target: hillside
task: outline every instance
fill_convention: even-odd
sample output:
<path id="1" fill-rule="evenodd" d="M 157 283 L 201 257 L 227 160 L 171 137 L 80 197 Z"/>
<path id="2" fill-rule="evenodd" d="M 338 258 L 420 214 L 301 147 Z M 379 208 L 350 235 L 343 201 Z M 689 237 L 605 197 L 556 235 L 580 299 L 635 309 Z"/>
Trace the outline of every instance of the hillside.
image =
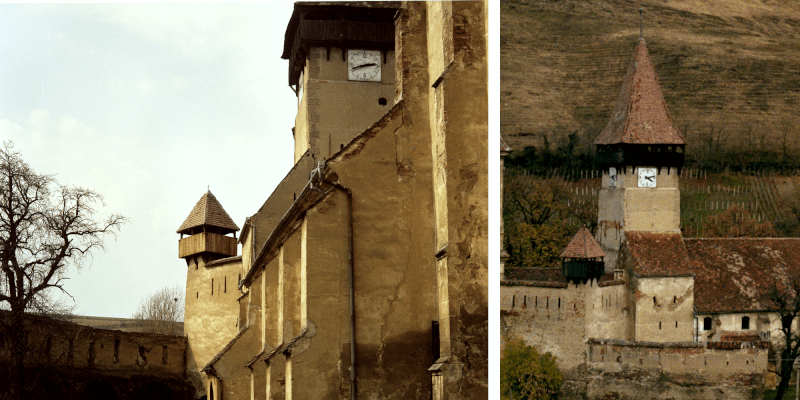
<path id="1" fill-rule="evenodd" d="M 720 149 L 733 148 L 754 154 L 769 149 L 782 154 L 785 160 L 794 160 L 800 152 L 800 2 L 780 1 L 706 1 L 672 0 L 632 2 L 628 1 L 507 1 L 501 1 L 501 132 L 514 150 L 542 143 L 542 135 L 547 135 L 551 143 L 557 143 L 568 134 L 579 133 L 578 151 L 592 151 L 592 140 L 604 127 L 616 99 L 639 33 L 639 6 L 643 7 L 644 35 L 675 125 L 687 137 L 689 158 L 701 159 Z"/>

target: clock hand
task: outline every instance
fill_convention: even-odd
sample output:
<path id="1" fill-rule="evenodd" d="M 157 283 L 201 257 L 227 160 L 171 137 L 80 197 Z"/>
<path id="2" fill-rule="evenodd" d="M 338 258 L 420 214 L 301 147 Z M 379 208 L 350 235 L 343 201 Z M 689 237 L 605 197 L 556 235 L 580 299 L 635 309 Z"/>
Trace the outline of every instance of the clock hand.
<path id="1" fill-rule="evenodd" d="M 377 64 L 375 63 L 370 63 L 368 64 L 364 64 L 357 66 L 353 67 L 352 69 L 354 70 L 367 67 L 373 66 L 377 66 Z"/>
<path id="2" fill-rule="evenodd" d="M 645 176 L 644 178 L 647 180 L 652 182 L 654 178 L 654 176 Z"/>

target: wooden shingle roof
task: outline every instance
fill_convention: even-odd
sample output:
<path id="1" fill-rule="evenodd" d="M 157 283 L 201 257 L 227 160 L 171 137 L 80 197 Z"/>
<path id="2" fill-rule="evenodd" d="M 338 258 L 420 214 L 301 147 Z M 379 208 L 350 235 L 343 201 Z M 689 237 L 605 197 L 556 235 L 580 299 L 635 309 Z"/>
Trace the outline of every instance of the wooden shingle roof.
<path id="1" fill-rule="evenodd" d="M 600 246 L 586 226 L 582 226 L 561 254 L 561 258 L 574 258 L 589 259 L 591 258 L 606 257 Z"/>
<path id="2" fill-rule="evenodd" d="M 215 228 L 224 232 L 229 233 L 239 231 L 239 227 L 233 221 L 209 189 L 196 204 L 186 219 L 177 230 L 177 233 L 191 234 L 190 230 L 203 226 Z"/>
<path id="3" fill-rule="evenodd" d="M 623 82 L 622 88 L 608 124 L 595 141 L 595 145 L 626 144 L 662 144 L 685 145 L 685 140 L 674 126 L 670 116 L 651 60 L 644 39 L 640 38 Z"/>

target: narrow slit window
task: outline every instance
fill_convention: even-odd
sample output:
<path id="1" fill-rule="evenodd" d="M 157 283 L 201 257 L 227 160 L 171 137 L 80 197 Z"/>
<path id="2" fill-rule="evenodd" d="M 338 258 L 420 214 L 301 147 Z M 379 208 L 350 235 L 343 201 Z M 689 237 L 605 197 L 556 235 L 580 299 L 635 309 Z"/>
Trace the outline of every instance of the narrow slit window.
<path id="1" fill-rule="evenodd" d="M 213 297 L 214 291 L 214 280 L 212 277 L 211 284 L 211 294 Z"/>

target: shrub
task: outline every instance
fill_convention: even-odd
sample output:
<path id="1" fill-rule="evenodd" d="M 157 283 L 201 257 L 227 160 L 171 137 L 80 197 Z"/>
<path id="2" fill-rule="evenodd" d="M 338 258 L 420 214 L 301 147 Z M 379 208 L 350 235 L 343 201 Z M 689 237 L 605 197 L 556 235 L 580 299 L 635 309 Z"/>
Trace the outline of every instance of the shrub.
<path id="1" fill-rule="evenodd" d="M 563 378 L 556 364 L 556 358 L 549 353 L 542 355 L 533 347 L 525 345 L 522 339 L 508 343 L 502 352 L 501 361 L 501 375 L 500 379 L 501 395 L 503 399 L 510 399 L 512 394 L 514 400 L 527 399 L 555 399 L 563 382 Z"/>

